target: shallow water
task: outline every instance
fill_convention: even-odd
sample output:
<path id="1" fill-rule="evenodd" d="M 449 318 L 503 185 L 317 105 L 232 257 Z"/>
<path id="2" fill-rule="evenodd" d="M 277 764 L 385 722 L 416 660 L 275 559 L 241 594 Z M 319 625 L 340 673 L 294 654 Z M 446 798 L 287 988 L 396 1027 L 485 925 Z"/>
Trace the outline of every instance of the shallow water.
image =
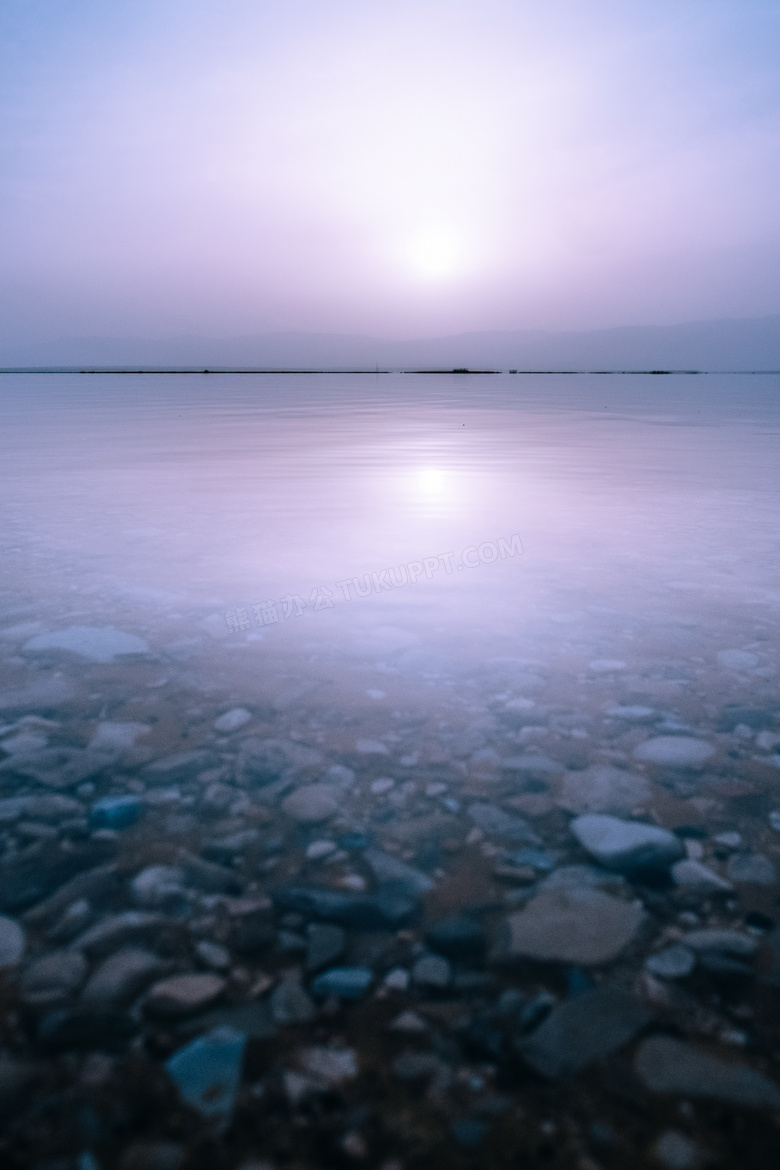
<path id="1" fill-rule="evenodd" d="M 132 1140 L 173 1140 L 193 1167 L 219 1153 L 230 1167 L 252 1156 L 308 1164 L 326 1129 L 334 1162 L 459 1165 L 458 1158 L 545 1158 L 550 1166 L 619 1165 L 629 1147 L 652 1153 L 665 1133 L 682 1130 L 701 1152 L 769 1167 L 776 1138 L 767 1119 L 721 1132 L 710 1115 L 679 1114 L 679 1102 L 640 1085 L 628 1108 L 602 1055 L 593 1057 L 597 1088 L 576 1079 L 554 1096 L 517 1036 L 537 1033 L 497 1006 L 507 991 L 561 1005 L 603 985 L 628 992 L 666 1030 L 771 1074 L 780 1046 L 776 1004 L 780 943 L 776 930 L 780 831 L 780 703 L 778 696 L 780 381 L 776 376 L 74 375 L 0 375 L 0 747 L 0 911 L 25 925 L 25 957 L 8 968 L 2 1043 L 14 1061 L 49 1061 L 36 1092 L 53 1116 L 45 1139 L 23 1114 L 5 1150 L 15 1166 L 91 1152 L 102 1168 L 119 1164 Z M 574 813 L 605 813 L 665 827 L 725 885 L 694 889 L 663 869 L 606 882 L 611 896 L 644 906 L 645 926 L 618 958 L 453 962 L 444 984 L 382 985 L 390 970 L 408 970 L 428 955 L 425 931 L 448 913 L 467 910 L 483 924 L 492 955 L 511 915 L 539 894 L 546 874 L 593 860 L 570 829 Z M 91 1001 L 81 985 L 38 1002 L 24 987 L 29 966 L 73 936 L 46 899 L 75 874 L 115 863 L 122 881 L 81 910 L 84 929 L 140 903 L 131 881 L 152 863 L 185 867 L 183 894 L 160 902 L 170 934 L 147 943 L 161 965 L 109 1005 L 127 1031 L 102 1043 L 83 1021 Z M 215 1020 L 193 1011 L 186 1028 L 145 999 L 153 975 L 219 970 L 225 1012 L 257 1004 L 266 1028 L 251 1038 L 234 1124 L 213 1137 L 173 1105 L 162 1062 Z M 391 881 L 411 888 L 416 913 L 366 931 L 350 927 L 342 961 L 371 972 L 373 990 L 354 1006 L 316 991 L 305 963 L 306 932 L 319 914 L 278 892 L 291 884 L 373 896 Z M 759 941 L 755 971 L 730 974 L 709 959 L 684 976 L 652 977 L 647 958 L 698 925 L 734 928 Z M 326 1125 L 314 1088 L 297 1097 L 284 1077 L 300 1067 L 302 1042 L 349 1049 L 365 1075 L 346 1077 Z M 137 1085 L 129 1130 L 106 1120 L 110 1097 L 130 1068 L 161 1081 L 151 1122 Z M 49 1098 L 72 1080 L 102 1120 L 95 1136 L 62 1120 Z M 410 1043 L 438 1055 L 427 1096 L 413 1092 L 392 1063 Z M 659 737 L 710 745 L 700 762 L 653 759 L 642 745 Z M 238 896 L 266 919 L 266 950 L 241 951 Z M 288 1026 L 275 993 L 291 970 L 313 1007 Z M 135 795 L 141 818 L 124 828 L 100 820 L 96 800 Z M 291 797 L 314 782 L 326 784 L 324 815 L 301 815 Z M 388 1021 L 406 1008 L 427 1015 L 424 1028 L 388 1037 Z M 53 1011 L 72 1013 L 80 1039 L 51 1041 Z M 225 970 L 194 949 L 197 939 L 227 948 Z M 608 1058 L 633 1063 L 636 1029 Z M 53 792 L 72 802 L 58 812 L 32 799 Z M 188 764 L 155 766 L 182 751 L 200 752 Z M 106 627 L 143 641 L 108 645 Z M 388 879 L 388 856 L 414 870 Z M 205 879 L 192 857 L 222 868 Z M 218 719 L 239 707 L 235 728 Z M 102 958 L 87 951 L 91 979 Z"/>

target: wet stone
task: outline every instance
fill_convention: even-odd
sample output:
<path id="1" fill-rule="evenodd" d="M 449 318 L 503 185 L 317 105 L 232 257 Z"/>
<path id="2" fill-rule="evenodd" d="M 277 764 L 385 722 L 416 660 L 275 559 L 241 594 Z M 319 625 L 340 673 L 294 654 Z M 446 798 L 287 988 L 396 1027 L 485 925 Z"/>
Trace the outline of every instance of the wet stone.
<path id="1" fill-rule="evenodd" d="M 596 814 L 588 814 L 575 818 L 570 828 L 580 843 L 601 865 L 626 873 L 666 869 L 684 854 L 684 849 L 678 838 L 668 831 L 653 825 L 622 820 L 612 816 Z"/>
<path id="2" fill-rule="evenodd" d="M 323 972 L 312 980 L 311 987 L 314 994 L 323 998 L 333 996 L 340 999 L 353 1000 L 362 998 L 366 994 L 374 979 L 373 971 L 368 968 L 357 966 L 344 966 L 332 968 Z"/>
<path id="3" fill-rule="evenodd" d="M 184 898 L 184 871 L 177 867 L 159 865 L 144 868 L 132 880 L 130 888 L 131 896 L 136 905 L 148 908 L 157 908 L 176 907 Z"/>
<path id="4" fill-rule="evenodd" d="M 418 987 L 430 990 L 445 990 L 452 981 L 452 969 L 447 959 L 438 955 L 425 955 L 416 960 L 411 971 L 412 983 Z"/>
<path id="5" fill-rule="evenodd" d="M 161 915 L 134 911 L 125 911 L 118 914 L 109 916 L 93 926 L 73 941 L 70 948 L 80 950 L 92 958 L 99 957 L 110 953 L 126 943 L 143 941 L 153 938 L 165 920 Z"/>
<path id="6" fill-rule="evenodd" d="M 756 954 L 758 947 L 758 941 L 755 936 L 734 930 L 710 928 L 691 931 L 685 935 L 684 942 L 685 946 L 697 952 L 714 951 L 749 958 Z"/>
<path id="7" fill-rule="evenodd" d="M 755 1107 L 780 1108 L 780 1088 L 771 1080 L 743 1064 L 723 1061 L 682 1041 L 666 1036 L 656 1036 L 643 1041 L 636 1055 L 635 1068 L 642 1083 L 652 1092 L 713 1099 L 722 1103 Z"/>
<path id="8" fill-rule="evenodd" d="M 281 806 L 283 811 L 294 820 L 302 824 L 316 824 L 332 818 L 339 811 L 340 805 L 339 794 L 331 785 L 314 784 L 300 787 L 284 799 Z"/>
<path id="9" fill-rule="evenodd" d="M 335 1088 L 357 1077 L 359 1072 L 357 1053 L 352 1049 L 320 1046 L 301 1049 L 297 1054 L 297 1062 L 304 1072 L 315 1078 L 328 1088 Z"/>
<path id="10" fill-rule="evenodd" d="M 58 789 L 72 788 L 101 774 L 110 765 L 111 757 L 103 753 L 71 748 L 49 748 L 12 758 L 0 765 L 0 774 L 9 774 L 27 778 L 47 787 Z"/>
<path id="11" fill-rule="evenodd" d="M 193 778 L 199 773 L 214 765 L 215 759 L 211 752 L 200 750 L 186 751 L 157 759 L 144 768 L 141 774 L 144 783 L 153 786 L 166 786 Z"/>
<path id="12" fill-rule="evenodd" d="M 209 940 L 202 940 L 196 944 L 195 953 L 199 961 L 214 971 L 226 971 L 231 966 L 231 958 L 230 953 L 224 946 Z"/>
<path id="13" fill-rule="evenodd" d="M 169 1017 L 179 1017 L 204 1010 L 212 1005 L 224 992 L 226 985 L 224 978 L 214 974 L 185 974 L 158 981 L 150 990 L 144 1003 L 147 1010 L 157 1015 Z"/>
<path id="14" fill-rule="evenodd" d="M 109 957 L 91 975 L 81 994 L 81 1004 L 96 1008 L 109 1008 L 124 1007 L 140 993 L 161 971 L 164 965 L 160 957 L 151 952 L 138 948 L 126 948 Z"/>
<path id="15" fill-rule="evenodd" d="M 24 970 L 20 983 L 20 989 L 22 1000 L 30 1006 L 52 1008 L 63 1003 L 80 989 L 86 980 L 88 972 L 88 964 L 81 952 L 67 951 L 55 951 L 36 960 Z"/>
<path id="16" fill-rule="evenodd" d="M 415 917 L 418 907 L 416 900 L 394 892 L 381 892 L 376 895 L 349 894 L 312 887 L 279 887 L 271 893 L 277 908 L 296 911 L 308 917 L 337 923 L 346 927 L 361 930 L 392 929 L 404 926 Z"/>
<path id="17" fill-rule="evenodd" d="M 316 1008 L 313 1002 L 302 986 L 297 976 L 293 976 L 282 979 L 273 992 L 270 998 L 270 1005 L 273 1021 L 279 1025 L 286 1025 L 306 1023 L 312 1020 L 316 1014 Z"/>
<path id="18" fill-rule="evenodd" d="M 605 987 L 587 991 L 568 1002 L 554 1007 L 545 1020 L 529 1038 L 521 1040 L 517 1046 L 519 1055 L 538 1072 L 550 1079 L 576 1073 L 593 1063 L 610 1055 L 632 1040 L 652 1020 L 652 1013 L 634 997 L 618 989 Z"/>
<path id="19" fill-rule="evenodd" d="M 488 835 L 494 835 L 533 845 L 541 844 L 540 839 L 527 822 L 520 817 L 508 813 L 496 806 L 488 803 L 474 802 L 468 806 L 467 811 L 468 816 L 481 831 Z"/>
<path id="20" fill-rule="evenodd" d="M 227 734 L 232 733 L 240 729 L 250 722 L 252 718 L 252 713 L 245 708 L 238 707 L 229 710 L 215 720 L 213 725 L 215 730 L 221 734 Z"/>
<path id="21" fill-rule="evenodd" d="M 758 853 L 746 854 L 736 854 L 729 859 L 726 869 L 729 880 L 738 884 L 751 884 L 769 886 L 776 884 L 777 880 L 777 872 L 773 863 L 766 855 Z"/>
<path id="22" fill-rule="evenodd" d="M 670 979 L 686 978 L 693 971 L 696 961 L 694 953 L 687 946 L 676 944 L 652 955 L 644 962 L 645 969 L 655 976 Z"/>
<path id="23" fill-rule="evenodd" d="M 433 888 L 433 881 L 422 871 L 385 853 L 378 848 L 366 848 L 363 853 L 364 859 L 380 883 L 392 883 L 394 887 L 404 894 L 414 897 L 427 893 Z"/>
<path id="24" fill-rule="evenodd" d="M 28 655 L 33 655 L 52 650 L 65 651 L 97 663 L 109 663 L 128 655 L 144 655 L 149 653 L 149 645 L 144 639 L 109 626 L 102 627 L 71 626 L 64 629 L 34 636 L 23 645 L 22 652 Z"/>
<path id="25" fill-rule="evenodd" d="M 307 971 L 314 972 L 318 971 L 332 963 L 343 955 L 346 944 L 346 932 L 339 926 L 320 923 L 310 923 L 306 931 L 306 956 L 305 963 Z"/>
<path id="26" fill-rule="evenodd" d="M 569 773 L 564 777 L 560 801 L 561 806 L 574 813 L 607 813 L 612 814 L 631 813 L 635 807 L 648 803 L 651 793 L 649 783 L 644 776 L 610 766 L 597 765 L 580 772 Z"/>
<path id="27" fill-rule="evenodd" d="M 751 652 L 739 649 L 726 649 L 717 653 L 717 661 L 719 666 L 725 669 L 737 671 L 750 670 L 754 669 L 759 663 L 759 656 Z"/>
<path id="28" fill-rule="evenodd" d="M 185 1149 L 181 1144 L 171 1141 L 140 1141 L 132 1143 L 123 1153 L 119 1163 L 119 1170 L 181 1170 L 185 1157 Z"/>
<path id="29" fill-rule="evenodd" d="M 246 1038 L 244 1034 L 231 1027 L 216 1028 L 175 1053 L 166 1063 L 166 1068 L 184 1101 L 203 1115 L 224 1125 L 228 1123 L 233 1112 L 240 1084 Z"/>
<path id="30" fill-rule="evenodd" d="M 507 918 L 508 935 L 505 950 L 498 951 L 496 958 L 531 958 L 544 961 L 558 961 L 590 965 L 597 965 L 613 960 L 635 936 L 644 917 L 641 906 L 617 900 L 598 890 L 573 888 L 554 891 L 544 891 L 531 900 L 523 911 Z"/>
<path id="31" fill-rule="evenodd" d="M 135 796 L 127 795 L 125 796 L 106 797 L 94 803 L 89 816 L 90 827 L 95 829 L 104 828 L 119 830 L 129 827 L 139 820 L 143 809 L 142 802 Z"/>
<path id="32" fill-rule="evenodd" d="M 687 859 L 675 863 L 671 868 L 671 874 L 674 881 L 681 889 L 703 897 L 709 894 L 727 893 L 733 890 L 732 884 L 724 879 L 711 868 L 698 861 Z"/>
<path id="33" fill-rule="evenodd" d="M 646 740 L 635 749 L 633 755 L 636 760 L 673 768 L 688 769 L 698 769 L 715 754 L 715 748 L 706 741 L 693 737 L 675 735 L 656 737 Z"/>
<path id="34" fill-rule="evenodd" d="M 484 930 L 474 918 L 464 914 L 449 916 L 436 924 L 426 933 L 426 940 L 433 950 L 437 951 L 451 959 L 462 960 L 478 960 L 483 957 L 486 947 L 486 938 Z"/>
<path id="35" fill-rule="evenodd" d="M 25 950 L 26 938 L 23 928 L 14 920 L 5 916 L 0 916 L 0 969 L 16 965 L 21 959 Z"/>

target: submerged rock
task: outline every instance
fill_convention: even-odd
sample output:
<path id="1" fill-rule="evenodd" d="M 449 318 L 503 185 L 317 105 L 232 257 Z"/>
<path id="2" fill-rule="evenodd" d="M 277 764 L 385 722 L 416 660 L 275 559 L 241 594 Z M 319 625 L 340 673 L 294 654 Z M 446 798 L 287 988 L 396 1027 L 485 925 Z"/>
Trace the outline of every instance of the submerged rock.
<path id="1" fill-rule="evenodd" d="M 176 1052 L 166 1061 L 166 1068 L 184 1101 L 203 1115 L 226 1125 L 232 1116 L 240 1083 L 246 1036 L 232 1027 L 223 1026 L 214 1029 Z"/>
<path id="2" fill-rule="evenodd" d="M 728 1063 L 699 1050 L 682 1041 L 666 1036 L 656 1036 L 643 1041 L 636 1055 L 635 1068 L 641 1081 L 651 1092 L 710 1098 L 728 1104 L 780 1109 L 780 1088 L 765 1076 L 740 1063 Z"/>
<path id="3" fill-rule="evenodd" d="M 21 960 L 25 949 L 26 939 L 24 929 L 14 920 L 5 916 L 0 916 L 0 968 L 14 966 Z"/>
<path id="4" fill-rule="evenodd" d="M 644 962 L 645 969 L 655 976 L 670 979 L 677 979 L 687 977 L 693 970 L 697 961 L 693 951 L 684 945 L 676 944 L 652 955 Z"/>
<path id="5" fill-rule="evenodd" d="M 542 845 L 540 838 L 523 818 L 506 812 L 497 806 L 484 802 L 474 802 L 467 807 L 467 814 L 477 827 L 487 834 L 503 837 L 531 845 Z"/>
<path id="6" fill-rule="evenodd" d="M 777 883 L 777 872 L 773 863 L 766 855 L 759 853 L 733 855 L 727 863 L 726 870 L 729 879 L 733 882 L 739 884 L 750 884 L 770 886 Z"/>
<path id="7" fill-rule="evenodd" d="M 598 965 L 613 960 L 634 937 L 644 917 L 641 906 L 616 899 L 598 890 L 569 888 L 542 892 L 530 901 L 524 910 L 507 918 L 508 935 L 505 948 L 495 958 L 531 958 L 544 961 L 559 961 L 587 965 Z"/>
<path id="8" fill-rule="evenodd" d="M 359 999 L 365 995 L 374 979 L 373 971 L 369 968 L 360 966 L 344 966 L 329 969 L 314 978 L 311 984 L 311 988 L 315 995 L 323 997 L 334 996 L 338 998 L 350 1000 Z"/>
<path id="9" fill-rule="evenodd" d="M 598 765 L 581 772 L 567 773 L 563 781 L 559 804 L 570 811 L 577 813 L 631 813 L 634 808 L 647 802 L 651 798 L 650 786 L 645 776 L 610 766 Z"/>
<path id="10" fill-rule="evenodd" d="M 340 803 L 338 790 L 331 786 L 323 784 L 311 784 L 297 789 L 284 799 L 281 806 L 283 811 L 294 820 L 302 824 L 315 824 L 330 819 L 339 811 Z"/>
<path id="11" fill-rule="evenodd" d="M 313 887 L 279 887 L 272 892 L 273 902 L 281 909 L 294 911 L 312 918 L 333 922 L 358 930 L 395 929 L 405 925 L 414 918 L 418 910 L 418 902 L 405 894 L 382 890 L 377 895 L 361 894 L 350 894 Z"/>
<path id="12" fill-rule="evenodd" d="M 715 748 L 706 741 L 692 737 L 673 735 L 655 737 L 645 741 L 634 750 L 634 758 L 640 761 L 649 762 L 662 766 L 684 769 L 698 769 L 715 754 Z"/>
<path id="13" fill-rule="evenodd" d="M 575 819 L 571 826 L 572 831 L 584 848 L 601 864 L 608 868 L 628 873 L 651 870 L 664 870 L 684 855 L 684 848 L 680 840 L 667 830 L 653 825 L 622 820 L 612 816 L 597 814 L 586 814 Z"/>
<path id="14" fill-rule="evenodd" d="M 674 864 L 671 868 L 671 874 L 674 881 L 681 889 L 702 895 L 729 892 L 733 890 L 732 884 L 724 879 L 709 867 L 695 860 L 685 859 Z"/>
<path id="15" fill-rule="evenodd" d="M 94 662 L 103 663 L 110 663 L 121 657 L 149 653 L 149 645 L 145 640 L 135 635 L 129 634 L 111 627 L 70 626 L 61 630 L 34 636 L 23 645 L 22 652 L 31 655 L 51 650 L 60 650 L 70 652 Z"/>

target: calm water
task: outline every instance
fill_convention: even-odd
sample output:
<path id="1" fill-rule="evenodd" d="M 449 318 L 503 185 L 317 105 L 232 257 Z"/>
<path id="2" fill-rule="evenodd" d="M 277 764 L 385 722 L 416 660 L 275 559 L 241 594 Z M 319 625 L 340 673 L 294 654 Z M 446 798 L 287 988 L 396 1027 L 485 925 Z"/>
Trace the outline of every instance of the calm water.
<path id="1" fill-rule="evenodd" d="M 3 583 L 7 608 L 30 622 L 120 626 L 151 637 L 155 644 L 227 642 L 263 654 L 321 644 L 346 652 L 406 641 L 444 655 L 560 653 L 564 646 L 586 658 L 629 659 L 639 628 L 663 655 L 671 626 L 694 622 L 710 650 L 752 642 L 760 625 L 774 628 L 778 600 L 778 492 L 780 488 L 780 386 L 776 377 L 283 376 L 3 375 L 0 384 L 0 438 Z M 253 604 L 274 601 L 274 607 L 256 614 Z"/>

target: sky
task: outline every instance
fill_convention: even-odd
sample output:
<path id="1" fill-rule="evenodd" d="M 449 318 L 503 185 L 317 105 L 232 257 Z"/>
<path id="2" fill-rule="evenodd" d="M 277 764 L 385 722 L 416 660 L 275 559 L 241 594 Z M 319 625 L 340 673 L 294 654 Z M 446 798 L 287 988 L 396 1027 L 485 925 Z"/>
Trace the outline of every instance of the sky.
<path id="1" fill-rule="evenodd" d="M 243 335 L 288 330 L 414 337 L 492 329 L 589 329 L 780 313 L 780 4 L 771 0 L 341 0 L 3 0 L 0 10 L 0 343 L 89 336 Z"/>

